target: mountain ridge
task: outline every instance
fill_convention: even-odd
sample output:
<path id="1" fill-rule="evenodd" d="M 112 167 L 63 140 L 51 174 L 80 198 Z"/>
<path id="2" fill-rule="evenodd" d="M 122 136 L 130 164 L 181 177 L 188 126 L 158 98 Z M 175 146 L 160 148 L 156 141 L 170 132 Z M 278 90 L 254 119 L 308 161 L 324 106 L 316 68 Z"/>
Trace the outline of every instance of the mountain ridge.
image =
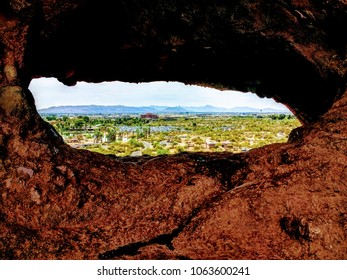
<path id="1" fill-rule="evenodd" d="M 64 105 L 60 106 L 54 106 L 46 108 L 40 109 L 37 111 L 41 114 L 129 114 L 131 113 L 136 114 L 147 113 L 149 112 L 158 114 L 173 113 L 290 113 L 290 110 L 280 110 L 272 108 L 262 108 L 262 109 L 250 107 L 234 107 L 230 108 L 218 107 L 210 105 L 200 106 L 160 106 L 156 105 L 144 106 L 136 106 L 114 105 Z"/>

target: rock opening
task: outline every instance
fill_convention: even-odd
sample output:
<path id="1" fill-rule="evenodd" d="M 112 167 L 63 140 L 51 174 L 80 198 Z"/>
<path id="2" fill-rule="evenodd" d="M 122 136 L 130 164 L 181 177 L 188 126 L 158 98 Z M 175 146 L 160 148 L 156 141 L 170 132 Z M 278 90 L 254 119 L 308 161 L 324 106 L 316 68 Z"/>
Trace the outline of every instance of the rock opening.
<path id="1" fill-rule="evenodd" d="M 174 154 L 182 152 L 242 152 L 272 143 L 283 143 L 287 141 L 290 131 L 300 124 L 286 107 L 270 99 L 260 98 L 252 93 L 244 93 L 232 91 L 221 91 L 207 88 L 174 83 L 159 82 L 139 84 L 113 82 L 96 84 L 80 83 L 72 87 L 63 86 L 54 79 L 40 79 L 32 81 L 29 88 L 33 91 L 40 115 L 60 133 L 66 143 L 74 147 L 119 156 L 130 156 Z"/>

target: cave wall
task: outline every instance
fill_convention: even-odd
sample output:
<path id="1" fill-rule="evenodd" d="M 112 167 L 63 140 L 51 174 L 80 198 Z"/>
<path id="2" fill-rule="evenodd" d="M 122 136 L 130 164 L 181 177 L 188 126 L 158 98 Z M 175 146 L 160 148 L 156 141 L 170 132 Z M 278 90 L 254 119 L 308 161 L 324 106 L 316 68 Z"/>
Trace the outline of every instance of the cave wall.
<path id="1" fill-rule="evenodd" d="M 346 1 L 332 1 L 231 1 L 138 1 L 74 0 L 70 1 L 40 0 L 7 0 L 0 3 L 0 258 L 7 259 L 218 259 L 346 259 L 347 202 L 346 189 L 346 106 L 347 102 L 346 83 Z M 179 81 L 225 89 L 251 90 L 260 96 L 271 97 L 287 105 L 305 126 L 293 131 L 288 143 L 271 145 L 240 154 L 204 154 L 186 153 L 173 156 L 133 159 L 109 157 L 73 149 L 66 145 L 56 131 L 38 116 L 32 95 L 28 89 L 31 79 L 38 77 L 56 77 L 68 86 L 80 81 L 95 82 L 117 80 L 136 82 L 163 80 Z"/>

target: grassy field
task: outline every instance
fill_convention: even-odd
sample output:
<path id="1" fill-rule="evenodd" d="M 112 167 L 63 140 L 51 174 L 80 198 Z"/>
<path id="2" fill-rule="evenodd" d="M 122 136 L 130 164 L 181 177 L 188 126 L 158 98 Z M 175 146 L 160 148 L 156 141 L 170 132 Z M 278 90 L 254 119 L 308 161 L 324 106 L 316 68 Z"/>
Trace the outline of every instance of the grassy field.
<path id="1" fill-rule="evenodd" d="M 129 156 L 174 154 L 185 151 L 205 152 L 214 151 L 227 151 L 237 153 L 269 144 L 274 143 L 286 142 L 292 129 L 300 126 L 299 121 L 291 115 L 246 115 L 242 116 L 224 115 L 207 115 L 203 116 L 183 115 L 160 117 L 156 119 L 144 119 L 137 116 L 120 117 L 104 116 L 85 116 L 65 117 L 47 116 L 43 118 L 52 124 L 63 137 L 66 142 L 76 148 L 85 149 L 104 154 L 112 154 L 118 156 Z"/>

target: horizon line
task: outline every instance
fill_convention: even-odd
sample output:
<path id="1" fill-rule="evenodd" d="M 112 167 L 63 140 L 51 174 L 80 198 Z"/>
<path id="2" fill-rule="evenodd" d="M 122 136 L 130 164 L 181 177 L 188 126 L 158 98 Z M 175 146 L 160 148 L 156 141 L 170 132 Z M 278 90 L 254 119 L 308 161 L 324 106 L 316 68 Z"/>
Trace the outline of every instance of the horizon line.
<path id="1" fill-rule="evenodd" d="M 148 105 L 143 105 L 141 106 L 137 105 L 133 105 L 113 104 L 108 105 L 100 104 L 79 104 L 77 105 L 56 105 L 48 107 L 37 109 L 38 111 L 52 108 L 63 107 L 71 107 L 92 106 L 109 107 L 114 106 L 133 107 L 137 108 L 146 107 L 157 107 L 172 108 L 176 107 L 191 108 L 200 108 L 209 106 L 212 107 L 222 109 L 228 109 L 228 110 L 236 108 L 250 108 L 259 110 L 270 109 L 278 111 L 291 111 L 287 108 L 282 109 L 284 110 L 274 108 L 272 107 L 264 107 L 260 108 L 249 106 L 244 106 L 224 107 L 216 106 L 208 104 L 199 106 L 183 105 L 173 105 L 169 106 L 163 105 L 154 105 L 156 104 Z"/>

